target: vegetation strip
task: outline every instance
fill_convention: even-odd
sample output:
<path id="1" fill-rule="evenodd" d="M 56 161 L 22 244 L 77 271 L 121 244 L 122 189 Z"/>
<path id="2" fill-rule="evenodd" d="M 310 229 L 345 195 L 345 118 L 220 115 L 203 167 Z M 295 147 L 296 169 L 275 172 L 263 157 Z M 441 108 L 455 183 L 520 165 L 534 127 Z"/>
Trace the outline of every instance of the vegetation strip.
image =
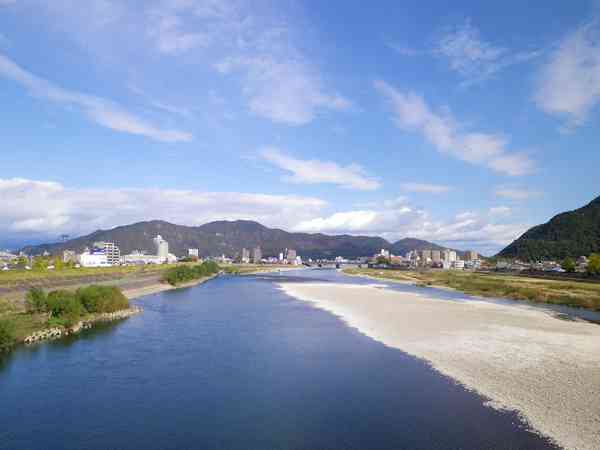
<path id="1" fill-rule="evenodd" d="M 576 281 L 563 281 L 505 275 L 490 273 L 446 271 L 412 271 L 365 269 L 347 269 L 343 272 L 352 275 L 366 276 L 380 279 L 414 283 L 415 285 L 451 288 L 468 294 L 486 297 L 507 298 L 517 300 L 526 300 L 541 303 L 557 304 L 578 307 L 595 310 L 600 310 L 600 285 L 596 283 L 588 283 Z"/>

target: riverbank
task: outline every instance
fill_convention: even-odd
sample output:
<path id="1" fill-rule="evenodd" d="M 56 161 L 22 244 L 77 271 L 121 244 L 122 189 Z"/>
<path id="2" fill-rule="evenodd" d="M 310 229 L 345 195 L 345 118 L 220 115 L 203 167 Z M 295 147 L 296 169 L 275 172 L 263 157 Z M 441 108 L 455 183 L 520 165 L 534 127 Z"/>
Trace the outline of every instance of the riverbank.
<path id="1" fill-rule="evenodd" d="M 406 293 L 367 286 L 326 283 L 282 283 L 281 288 L 289 295 L 331 312 L 373 339 L 427 361 L 438 371 L 488 399 L 493 408 L 516 410 L 532 428 L 569 449 L 600 449 L 600 391 L 597 384 L 600 379 L 600 326 L 584 322 L 566 321 L 555 318 L 547 312 L 533 307 L 504 305 L 475 300 L 452 301 L 429 298 L 424 295 Z"/>
<path id="2" fill-rule="evenodd" d="M 209 276 L 188 282 L 179 284 L 174 286 L 163 282 L 158 281 L 144 286 L 127 289 L 128 288 L 122 289 L 123 294 L 130 300 L 136 299 L 144 296 L 158 293 L 170 290 L 186 288 L 195 286 L 206 282 L 218 276 L 218 274 L 214 274 Z"/>
<path id="3" fill-rule="evenodd" d="M 552 280 L 490 273 L 442 270 L 416 271 L 365 269 L 347 269 L 343 271 L 348 275 L 361 276 L 381 280 L 450 289 L 472 295 L 486 297 L 505 298 L 576 307 L 600 311 L 600 284 L 575 281 Z"/>

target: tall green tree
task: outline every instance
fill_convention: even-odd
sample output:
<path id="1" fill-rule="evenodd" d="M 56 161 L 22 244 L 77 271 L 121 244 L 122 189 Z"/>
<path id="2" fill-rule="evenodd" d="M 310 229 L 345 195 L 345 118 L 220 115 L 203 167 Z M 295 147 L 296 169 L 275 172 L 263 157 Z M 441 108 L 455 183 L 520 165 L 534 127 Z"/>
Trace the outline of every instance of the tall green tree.
<path id="1" fill-rule="evenodd" d="M 592 275 L 600 275 L 600 254 L 591 254 L 588 260 L 587 272 Z"/>
<path id="2" fill-rule="evenodd" d="M 569 273 L 571 273 L 575 272 L 576 268 L 576 264 L 573 258 L 568 257 L 563 260 L 563 261 L 561 265 L 562 269 Z"/>

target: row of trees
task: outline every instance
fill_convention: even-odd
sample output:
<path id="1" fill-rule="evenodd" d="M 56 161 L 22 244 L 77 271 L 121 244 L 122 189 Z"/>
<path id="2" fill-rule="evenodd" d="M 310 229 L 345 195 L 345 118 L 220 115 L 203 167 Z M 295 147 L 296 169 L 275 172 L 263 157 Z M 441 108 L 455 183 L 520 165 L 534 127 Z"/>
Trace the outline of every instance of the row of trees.
<path id="1" fill-rule="evenodd" d="M 181 265 L 168 269 L 164 274 L 162 280 L 174 286 L 178 284 L 192 281 L 218 273 L 220 269 L 219 265 L 213 261 L 207 261 L 197 265 Z"/>
<path id="2" fill-rule="evenodd" d="M 592 254 L 588 259 L 588 264 L 586 270 L 588 274 L 593 276 L 600 275 L 600 254 Z M 572 273 L 576 271 L 576 261 L 572 258 L 568 257 L 563 260 L 561 266 L 567 273 Z"/>
<path id="3" fill-rule="evenodd" d="M 64 290 L 58 290 L 52 291 L 47 294 L 42 289 L 34 288 L 29 291 L 26 297 L 26 310 L 31 314 L 47 313 L 49 317 L 49 324 L 69 327 L 79 321 L 81 317 L 91 313 L 109 313 L 129 308 L 129 301 L 118 287 L 108 286 L 91 285 L 74 291 Z"/>

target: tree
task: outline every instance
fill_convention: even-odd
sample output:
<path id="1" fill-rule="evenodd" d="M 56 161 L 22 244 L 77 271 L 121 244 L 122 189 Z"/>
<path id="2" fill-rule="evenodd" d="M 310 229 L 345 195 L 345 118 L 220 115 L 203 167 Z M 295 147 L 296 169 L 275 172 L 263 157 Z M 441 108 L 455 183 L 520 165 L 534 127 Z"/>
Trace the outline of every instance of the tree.
<path id="1" fill-rule="evenodd" d="M 378 257 L 377 255 L 376 262 L 378 264 L 389 264 L 390 262 L 390 260 L 384 256 L 383 255 L 379 255 Z"/>
<path id="2" fill-rule="evenodd" d="M 600 254 L 595 253 L 595 254 L 590 255 L 589 259 L 588 260 L 587 272 L 592 275 L 600 275 Z"/>
<path id="3" fill-rule="evenodd" d="M 59 257 L 55 257 L 53 261 L 53 264 L 55 268 L 55 270 L 63 270 L 64 266 L 64 264 L 63 260 Z"/>
<path id="4" fill-rule="evenodd" d="M 42 313 L 47 311 L 47 297 L 43 289 L 39 288 L 33 288 L 29 290 L 26 296 L 26 308 L 29 313 Z"/>
<path id="5" fill-rule="evenodd" d="M 571 273 L 575 272 L 576 267 L 576 263 L 575 262 L 572 258 L 568 257 L 563 260 L 563 261 L 561 265 L 562 269 L 564 269 L 566 272 Z"/>
<path id="6" fill-rule="evenodd" d="M 48 262 L 45 257 L 38 257 L 40 256 L 33 258 L 32 268 L 36 271 L 43 271 L 47 270 Z"/>
<path id="7" fill-rule="evenodd" d="M 15 333 L 15 326 L 13 322 L 6 319 L 0 319 L 0 354 L 4 352 L 8 352 L 15 344 L 16 340 Z"/>

